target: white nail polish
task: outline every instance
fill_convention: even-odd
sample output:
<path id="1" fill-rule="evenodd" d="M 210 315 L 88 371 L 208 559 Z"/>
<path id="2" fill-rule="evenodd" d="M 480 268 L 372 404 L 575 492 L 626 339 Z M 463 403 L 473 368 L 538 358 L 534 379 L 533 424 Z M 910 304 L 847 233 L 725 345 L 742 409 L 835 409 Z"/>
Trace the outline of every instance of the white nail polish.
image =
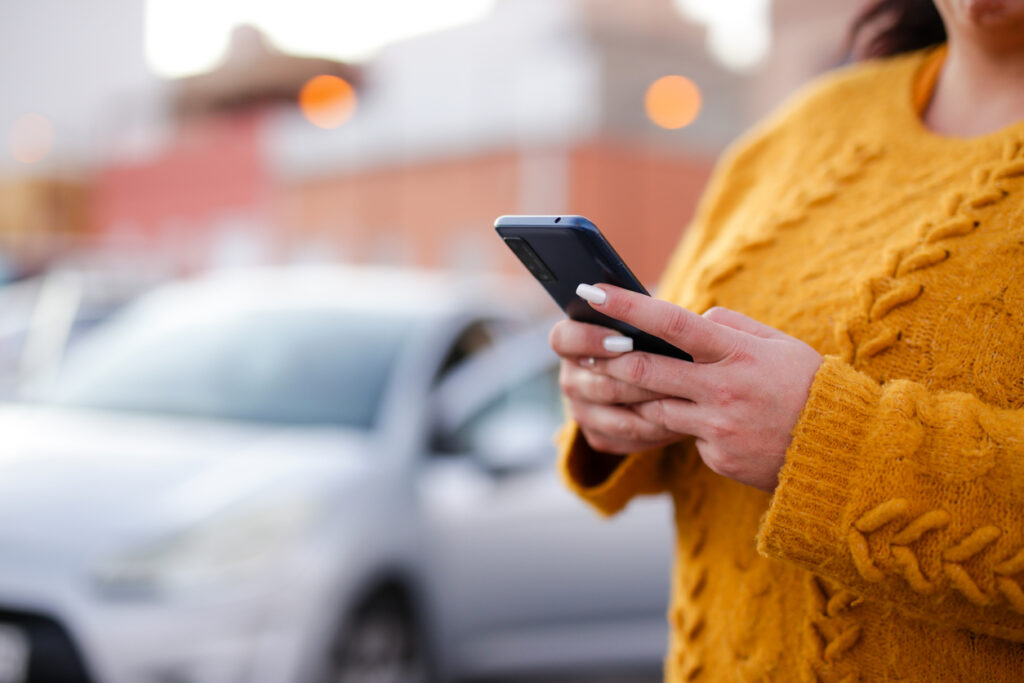
<path id="1" fill-rule="evenodd" d="M 586 284 L 579 284 L 576 290 L 576 294 L 583 299 L 591 303 L 599 305 L 605 303 L 607 297 L 606 292 L 594 286 Z"/>
<path id="2" fill-rule="evenodd" d="M 585 367 L 593 367 L 596 363 L 596 359 L 593 357 L 585 357 L 580 360 L 580 364 Z"/>
<path id="3" fill-rule="evenodd" d="M 610 336 L 603 339 L 602 343 L 605 350 L 612 352 L 623 353 L 633 351 L 633 341 L 631 338 L 624 336 Z"/>

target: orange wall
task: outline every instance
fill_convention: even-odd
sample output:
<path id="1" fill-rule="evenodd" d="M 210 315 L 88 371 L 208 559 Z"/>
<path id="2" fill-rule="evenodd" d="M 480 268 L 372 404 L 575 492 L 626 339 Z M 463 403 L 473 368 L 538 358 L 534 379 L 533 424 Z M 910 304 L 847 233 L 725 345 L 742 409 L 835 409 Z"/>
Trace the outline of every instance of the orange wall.
<path id="1" fill-rule="evenodd" d="M 157 235 L 168 221 L 190 226 L 190 234 L 180 236 L 183 240 L 202 236 L 204 225 L 213 217 L 229 211 L 260 213 L 271 187 L 271 180 L 264 161 L 261 141 L 263 118 L 258 114 L 205 119 L 184 127 L 162 153 L 147 161 L 112 164 L 101 169 L 96 177 L 93 217 L 97 233 L 105 233 L 119 225 L 128 225 L 143 238 Z"/>
<path id="2" fill-rule="evenodd" d="M 570 202 L 573 212 L 588 216 L 595 222 L 638 277 L 646 284 L 655 284 L 670 254 L 687 227 L 710 172 L 711 160 L 703 158 L 685 159 L 620 145 L 596 142 L 573 149 L 571 159 L 572 178 Z"/>
<path id="3" fill-rule="evenodd" d="M 596 221 L 643 282 L 654 283 L 688 222 L 711 169 L 708 158 L 675 156 L 650 147 L 598 140 L 567 148 L 509 150 L 348 173 L 296 182 L 281 181 L 268 170 L 262 153 L 260 116 L 231 118 L 188 127 L 159 157 L 142 163 L 109 166 L 98 177 L 94 210 L 98 236 L 112 235 L 165 251 L 187 246 L 190 261 L 204 263 L 203 252 L 214 249 L 225 216 L 241 216 L 256 241 L 270 241 L 271 255 L 285 261 L 298 252 L 322 251 L 323 257 L 360 262 L 385 262 L 426 266 L 466 266 L 521 274 L 519 263 L 491 232 L 496 215 L 539 211 L 583 214 Z"/>
<path id="4" fill-rule="evenodd" d="M 450 265 L 450 242 L 471 236 L 470 248 L 479 251 L 479 263 L 518 274 L 516 261 L 490 232 L 495 216 L 518 211 L 521 157 L 518 152 L 510 151 L 482 156 L 319 179 L 280 189 L 275 221 L 286 228 L 283 239 L 295 243 L 306 239 L 337 244 L 344 258 L 358 261 L 379 259 L 382 255 L 374 244 L 402 245 L 396 260 L 422 265 Z M 602 229 L 641 279 L 653 284 L 691 216 L 710 169 L 709 160 L 672 158 L 663 154 L 604 143 L 594 143 L 570 149 L 567 153 L 567 194 L 564 211 L 590 216 Z"/>
<path id="5" fill-rule="evenodd" d="M 284 227 L 283 240 L 294 243 L 309 239 L 337 244 L 346 259 L 365 261 L 386 257 L 376 245 L 391 243 L 402 246 L 395 259 L 422 265 L 445 265 L 446 242 L 470 231 L 489 231 L 497 214 L 515 207 L 518 194 L 517 155 L 512 151 L 483 156 L 378 170 L 315 180 L 280 188 L 274 221 Z M 504 247 L 495 239 L 493 253 Z"/>

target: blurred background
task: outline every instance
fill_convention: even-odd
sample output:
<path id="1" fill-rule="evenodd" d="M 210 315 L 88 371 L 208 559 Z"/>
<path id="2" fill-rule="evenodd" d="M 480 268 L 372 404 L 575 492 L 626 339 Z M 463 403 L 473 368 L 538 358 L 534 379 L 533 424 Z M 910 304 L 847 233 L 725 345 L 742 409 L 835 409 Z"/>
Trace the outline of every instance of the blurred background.
<path id="1" fill-rule="evenodd" d="M 832 0 L 246 0 L 0 0 L 0 398 L 0 683 L 194 681 L 657 680 L 665 645 L 671 534 L 667 501 L 640 501 L 613 522 L 599 520 L 559 487 L 549 437 L 560 422 L 555 360 L 546 348 L 545 329 L 558 313 L 490 228 L 499 214 L 583 214 L 597 223 L 642 280 L 653 284 L 691 216 L 719 151 L 805 81 L 843 62 L 846 29 L 861 3 Z"/>

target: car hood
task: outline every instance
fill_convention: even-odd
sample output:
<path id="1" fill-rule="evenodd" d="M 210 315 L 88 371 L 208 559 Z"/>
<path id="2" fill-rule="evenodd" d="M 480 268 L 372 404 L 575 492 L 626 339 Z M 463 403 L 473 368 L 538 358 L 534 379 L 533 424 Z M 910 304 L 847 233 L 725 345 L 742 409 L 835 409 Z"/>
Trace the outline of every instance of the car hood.
<path id="1" fill-rule="evenodd" d="M 0 411 L 0 561 L 28 554 L 91 554 L 115 548 L 134 537 L 183 528 L 245 498 L 283 490 L 316 493 L 343 479 L 350 480 L 369 467 L 367 435 L 342 430 L 282 428 L 23 406 L 1 406 Z"/>

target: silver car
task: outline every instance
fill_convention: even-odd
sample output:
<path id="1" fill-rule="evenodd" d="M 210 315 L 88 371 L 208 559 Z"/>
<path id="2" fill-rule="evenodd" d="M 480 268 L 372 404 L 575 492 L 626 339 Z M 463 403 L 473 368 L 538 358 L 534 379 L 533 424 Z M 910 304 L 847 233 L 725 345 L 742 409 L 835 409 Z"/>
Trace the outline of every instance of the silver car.
<path id="1" fill-rule="evenodd" d="M 0 683 L 54 681 L 99 683 L 409 681 L 660 669 L 671 546 L 670 512 L 662 500 L 637 500 L 625 515 L 605 523 L 561 488 L 554 471 L 550 437 L 560 419 L 555 363 L 543 332 L 521 333 L 518 317 L 498 304 L 510 290 L 466 278 L 385 270 L 321 268 L 239 271 L 167 286 L 148 295 L 78 344 L 53 382 L 35 388 L 30 401 L 0 407 Z"/>

